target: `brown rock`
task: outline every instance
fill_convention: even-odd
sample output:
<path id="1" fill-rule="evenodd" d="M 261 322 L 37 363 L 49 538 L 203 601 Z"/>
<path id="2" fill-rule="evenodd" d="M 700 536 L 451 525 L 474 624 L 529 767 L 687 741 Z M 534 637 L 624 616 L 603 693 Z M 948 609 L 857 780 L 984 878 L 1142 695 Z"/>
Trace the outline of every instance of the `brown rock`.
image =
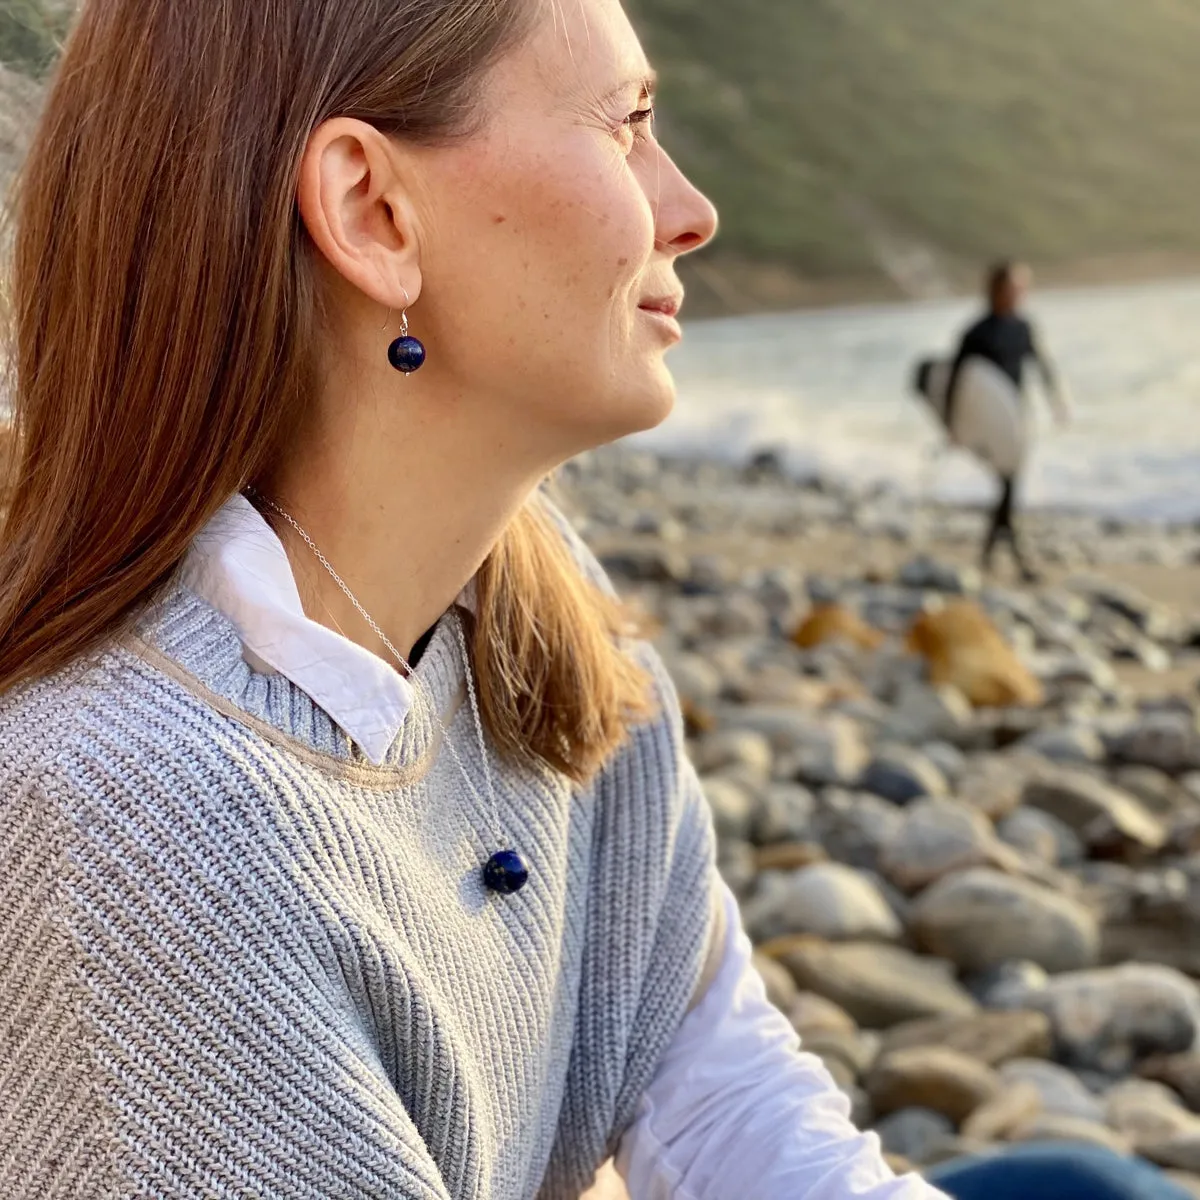
<path id="1" fill-rule="evenodd" d="M 1044 701 L 1044 694 L 1040 683 L 1022 663 L 983 609 L 971 601 L 960 600 L 946 604 L 941 610 L 922 613 L 913 624 L 908 637 L 907 648 L 927 659 L 931 683 L 955 685 L 975 707 L 1038 706 Z"/>
<path id="2" fill-rule="evenodd" d="M 828 854 L 819 844 L 807 842 L 787 842 L 759 848 L 755 854 L 758 871 L 775 870 L 792 870 L 828 861 Z"/>
<path id="3" fill-rule="evenodd" d="M 1139 1143 L 1139 1152 L 1147 1159 L 1162 1167 L 1200 1174 L 1200 1132 L 1182 1133 L 1160 1141 L 1145 1140 Z"/>
<path id="4" fill-rule="evenodd" d="M 891 1153 L 884 1153 L 884 1160 L 895 1175 L 900 1176 L 914 1173 L 917 1169 L 911 1161 L 902 1155 Z"/>
<path id="5" fill-rule="evenodd" d="M 789 1019 L 794 1029 L 801 1035 L 829 1032 L 854 1034 L 858 1027 L 852 1017 L 836 1004 L 824 997 L 808 991 L 799 991 L 788 1010 Z"/>
<path id="6" fill-rule="evenodd" d="M 778 939 L 760 948 L 786 965 L 799 986 L 833 1000 L 865 1028 L 884 1029 L 904 1021 L 924 1017 L 967 1014 L 977 1011 L 977 1004 L 956 981 L 947 965 L 934 959 L 923 958 L 899 947 L 870 943 L 831 943 L 804 935 Z"/>
<path id="7" fill-rule="evenodd" d="M 763 980 L 768 1000 L 783 1012 L 788 1012 L 797 998 L 797 988 L 788 970 L 775 960 L 755 951 L 752 957 L 752 964 Z"/>
<path id="8" fill-rule="evenodd" d="M 822 1030 L 810 1031 L 802 1040 L 803 1048 L 810 1053 L 817 1055 L 828 1065 L 831 1059 L 836 1059 L 846 1066 L 856 1080 L 869 1070 L 878 1056 L 879 1035 L 871 1033 Z"/>
<path id="9" fill-rule="evenodd" d="M 1052 1048 L 1051 1025 L 1048 1016 L 1040 1012 L 1013 1010 L 980 1013 L 972 1016 L 928 1019 L 897 1025 L 884 1036 L 883 1053 L 919 1046 L 941 1046 L 960 1052 L 989 1066 L 997 1066 L 1012 1059 L 1049 1057 Z"/>
<path id="10" fill-rule="evenodd" d="M 1134 1078 L 1113 1086 L 1105 1096 L 1106 1121 L 1109 1126 L 1129 1138 L 1135 1147 L 1164 1142 L 1181 1136 L 1200 1132 L 1200 1118 L 1184 1108 L 1177 1094 L 1163 1084 Z"/>
<path id="11" fill-rule="evenodd" d="M 1016 1129 L 1029 1124 L 1042 1113 L 1042 1100 L 1038 1089 L 1027 1081 L 1007 1085 L 997 1094 L 978 1108 L 963 1122 L 961 1131 L 964 1137 L 989 1142 L 1004 1140 Z"/>
<path id="12" fill-rule="evenodd" d="M 1078 1118 L 1058 1114 L 1044 1113 L 1015 1128 L 1009 1139 L 1015 1142 L 1074 1141 L 1104 1147 L 1117 1153 L 1127 1155 L 1133 1151 L 1128 1139 L 1103 1125 Z"/>
<path id="13" fill-rule="evenodd" d="M 909 1107 L 927 1108 L 944 1115 L 957 1124 L 999 1093 L 1002 1087 L 1001 1078 L 990 1068 L 954 1050 L 924 1046 L 893 1052 L 880 1058 L 865 1079 L 865 1085 L 876 1113 L 885 1114 Z"/>
<path id="14" fill-rule="evenodd" d="M 869 625 L 850 609 L 837 604 L 817 605 L 791 635 L 793 643 L 801 649 L 810 649 L 830 641 L 841 640 L 865 650 L 876 650 L 885 642 L 885 635 Z"/>
<path id="15" fill-rule="evenodd" d="M 1036 962 L 1050 972 L 1069 971 L 1093 965 L 1099 956 L 1099 928 L 1095 915 L 1074 900 L 1039 884 L 984 868 L 974 868 L 944 878 L 925 891 L 913 906 L 911 917 L 912 932 L 922 949 L 952 961 L 965 970 L 982 970 L 1018 958 Z"/>
<path id="16" fill-rule="evenodd" d="M 1091 846 L 1115 850 L 1121 843 L 1150 852 L 1159 850 L 1166 841 L 1166 829 L 1134 796 L 1080 769 L 1045 767 L 1027 781 L 1022 799 L 1026 805 L 1049 813 L 1068 825 Z"/>
<path id="17" fill-rule="evenodd" d="M 1156 1055 L 1145 1060 L 1140 1067 L 1140 1073 L 1144 1078 L 1161 1082 L 1174 1089 L 1193 1112 L 1200 1112 L 1200 1052 L 1191 1051 L 1183 1053 L 1168 1055 Z"/>

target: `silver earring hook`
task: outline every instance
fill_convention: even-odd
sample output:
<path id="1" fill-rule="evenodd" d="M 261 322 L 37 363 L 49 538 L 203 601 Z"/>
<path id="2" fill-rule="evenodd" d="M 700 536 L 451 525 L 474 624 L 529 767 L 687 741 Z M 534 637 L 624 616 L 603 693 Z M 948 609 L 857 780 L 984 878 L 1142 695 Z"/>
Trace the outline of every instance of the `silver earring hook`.
<path id="1" fill-rule="evenodd" d="M 406 337 L 409 335 L 409 326 L 407 314 L 407 310 L 411 303 L 409 295 L 406 290 L 401 284 L 401 289 L 404 294 L 405 300 L 405 305 L 401 315 L 401 326 L 400 337 Z"/>

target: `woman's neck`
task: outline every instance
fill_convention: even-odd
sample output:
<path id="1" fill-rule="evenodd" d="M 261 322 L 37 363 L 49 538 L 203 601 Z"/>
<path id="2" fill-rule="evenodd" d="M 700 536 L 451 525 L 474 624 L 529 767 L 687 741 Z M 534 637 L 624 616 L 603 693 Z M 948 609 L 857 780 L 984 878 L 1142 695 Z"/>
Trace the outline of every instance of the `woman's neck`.
<path id="1" fill-rule="evenodd" d="M 504 462 L 504 447 L 454 429 L 452 422 L 439 421 L 420 430 L 415 449 L 411 429 L 405 442 L 396 430 L 381 428 L 361 417 L 304 434 L 299 448 L 263 487 L 264 494 L 283 508 L 304 528 L 367 612 L 406 658 L 414 644 L 452 605 L 543 475 L 539 469 L 516 470 Z M 306 614 L 377 654 L 390 658 L 380 640 L 298 534 L 283 520 L 273 520 L 290 560 Z"/>

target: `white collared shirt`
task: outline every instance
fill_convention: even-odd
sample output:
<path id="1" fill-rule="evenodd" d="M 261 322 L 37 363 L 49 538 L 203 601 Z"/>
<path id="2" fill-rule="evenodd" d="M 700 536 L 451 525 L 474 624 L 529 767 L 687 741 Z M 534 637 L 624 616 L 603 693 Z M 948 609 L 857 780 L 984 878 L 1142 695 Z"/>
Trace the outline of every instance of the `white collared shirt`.
<path id="1" fill-rule="evenodd" d="M 750 1193 L 760 1200 L 946 1200 L 935 1189 L 912 1175 L 898 1180 L 884 1163 L 876 1135 L 859 1133 L 849 1120 L 850 1104 L 816 1057 L 797 1052 L 798 1040 L 789 1023 L 767 1000 L 762 980 L 752 966 L 750 942 L 741 928 L 737 900 L 722 883 L 726 938 L 719 966 L 705 994 L 686 1017 L 641 1100 L 635 1120 L 622 1138 L 617 1165 L 634 1200 L 741 1200 Z M 373 763 L 381 763 L 413 703 L 413 687 L 390 663 L 305 615 L 286 552 L 269 524 L 242 495 L 230 499 L 195 540 L 183 566 L 182 583 L 225 615 L 238 630 L 246 660 L 257 669 L 278 672 L 311 697 Z"/>

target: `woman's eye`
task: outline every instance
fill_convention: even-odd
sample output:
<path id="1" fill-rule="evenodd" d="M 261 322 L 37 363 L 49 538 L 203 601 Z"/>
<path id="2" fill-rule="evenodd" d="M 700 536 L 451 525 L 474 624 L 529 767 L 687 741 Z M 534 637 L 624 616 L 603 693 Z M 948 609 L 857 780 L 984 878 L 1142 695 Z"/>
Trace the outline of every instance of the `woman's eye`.
<path id="1" fill-rule="evenodd" d="M 619 137 L 623 145 L 627 143 L 630 150 L 635 143 L 648 137 L 650 133 L 654 116 L 653 106 L 636 110 L 628 115 L 622 123 L 619 132 Z"/>

